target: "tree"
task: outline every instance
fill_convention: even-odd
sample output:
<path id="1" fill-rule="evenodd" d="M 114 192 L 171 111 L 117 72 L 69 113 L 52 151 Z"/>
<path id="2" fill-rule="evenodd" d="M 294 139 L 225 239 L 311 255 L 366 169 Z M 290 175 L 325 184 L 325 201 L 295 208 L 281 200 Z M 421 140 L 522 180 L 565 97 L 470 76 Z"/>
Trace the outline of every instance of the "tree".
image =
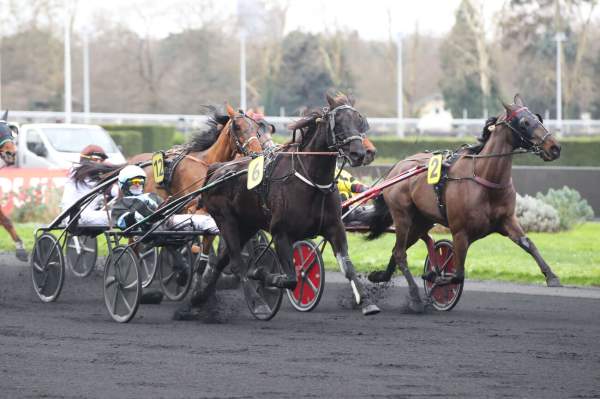
<path id="1" fill-rule="evenodd" d="M 517 80 L 520 92 L 526 93 L 530 105 L 540 110 L 549 110 L 555 114 L 556 84 L 556 75 L 555 71 L 556 53 L 555 32 L 565 32 L 567 39 L 562 45 L 563 74 L 563 116 L 570 118 L 578 118 L 581 111 L 589 107 L 594 85 L 592 65 L 587 55 L 592 53 L 592 46 L 588 38 L 592 29 L 592 15 L 597 5 L 597 0 L 511 0 L 502 20 L 502 45 L 505 50 L 518 56 L 520 66 L 512 76 Z"/>
<path id="2" fill-rule="evenodd" d="M 442 46 L 441 55 L 441 65 L 444 72 L 440 85 L 445 102 L 455 116 L 461 115 L 463 109 L 468 109 L 470 116 L 483 116 L 498 95 L 498 91 L 490 58 L 489 46 L 486 40 L 486 32 L 481 7 L 476 5 L 472 0 L 462 0 L 456 12 L 456 20 L 453 27 Z"/>
<path id="3" fill-rule="evenodd" d="M 276 81 L 277 103 L 294 113 L 305 107 L 323 106 L 324 94 L 328 89 L 347 90 L 353 87 L 352 78 L 347 67 L 345 52 L 335 37 L 329 37 L 295 31 L 285 37 L 282 44 L 283 51 L 281 64 Z M 276 112 L 276 110 L 269 109 L 268 112 Z"/>

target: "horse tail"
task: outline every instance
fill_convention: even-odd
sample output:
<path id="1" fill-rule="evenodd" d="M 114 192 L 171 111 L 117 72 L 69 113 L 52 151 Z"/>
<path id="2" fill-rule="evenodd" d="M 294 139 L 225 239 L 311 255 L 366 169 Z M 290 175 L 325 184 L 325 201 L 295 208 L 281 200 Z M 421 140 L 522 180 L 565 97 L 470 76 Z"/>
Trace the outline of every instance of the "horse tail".
<path id="1" fill-rule="evenodd" d="M 127 164 L 122 164 L 118 165 L 102 163 L 83 163 L 76 167 L 75 167 L 71 176 L 75 180 L 76 185 L 85 184 L 90 181 L 99 184 L 119 173 Z"/>
<path id="2" fill-rule="evenodd" d="M 388 227 L 392 225 L 393 221 L 388 207 L 384 200 L 383 195 L 379 195 L 374 201 L 374 210 L 370 214 L 368 220 L 369 233 L 366 238 L 368 240 L 372 240 L 378 237 L 387 231 Z"/>

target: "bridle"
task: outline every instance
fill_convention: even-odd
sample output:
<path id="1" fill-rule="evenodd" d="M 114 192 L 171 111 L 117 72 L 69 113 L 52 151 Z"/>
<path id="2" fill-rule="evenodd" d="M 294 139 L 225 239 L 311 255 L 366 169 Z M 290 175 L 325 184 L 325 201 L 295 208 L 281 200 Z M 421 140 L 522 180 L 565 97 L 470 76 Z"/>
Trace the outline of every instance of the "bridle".
<path id="1" fill-rule="evenodd" d="M 542 148 L 548 138 L 552 136 L 552 135 L 543 124 L 540 115 L 534 115 L 526 106 L 522 106 L 508 113 L 503 120 L 498 121 L 495 125 L 506 125 L 511 129 L 513 137 L 513 144 L 514 148 L 522 148 L 529 152 L 539 155 L 543 150 Z M 546 133 L 536 144 L 532 139 L 532 132 L 537 126 L 541 126 Z M 524 116 L 528 116 L 535 121 L 535 124 L 531 124 L 525 128 L 521 125 L 521 121 Z"/>
<path id="2" fill-rule="evenodd" d="M 12 130 L 6 121 L 0 121 L 0 124 L 5 125 L 8 132 L 4 132 L 4 128 L 0 133 L 0 159 L 7 165 L 11 165 L 15 163 L 16 153 L 12 151 L 2 150 L 1 149 L 7 142 L 15 142 L 11 132 Z M 10 136 L 9 134 L 10 131 Z"/>
<path id="3" fill-rule="evenodd" d="M 353 141 L 360 140 L 361 144 L 365 137 L 365 133 L 368 129 L 368 123 L 356 109 L 350 105 L 344 104 L 330 110 L 328 107 L 323 108 L 324 116 L 323 114 L 323 119 L 328 122 L 328 148 L 338 151 L 340 155 L 345 156 L 342 147 Z M 364 122 L 360 133 L 344 138 L 340 138 L 335 132 L 335 119 L 336 113 L 345 109 L 349 109 L 357 113 Z"/>
<path id="4" fill-rule="evenodd" d="M 262 135 L 260 132 L 260 127 L 256 121 L 249 117 L 244 114 L 232 116 L 230 120 L 229 137 L 233 140 L 238 151 L 245 156 L 250 156 L 255 154 L 247 149 L 248 145 L 254 140 L 258 140 L 259 144 L 262 148 L 263 143 L 259 140 Z M 250 122 L 258 127 L 256 136 L 249 137 L 246 141 L 242 143 L 238 135 L 233 132 L 235 129 L 235 119 L 243 119 Z M 241 132 L 242 136 L 248 132 L 248 130 Z"/>

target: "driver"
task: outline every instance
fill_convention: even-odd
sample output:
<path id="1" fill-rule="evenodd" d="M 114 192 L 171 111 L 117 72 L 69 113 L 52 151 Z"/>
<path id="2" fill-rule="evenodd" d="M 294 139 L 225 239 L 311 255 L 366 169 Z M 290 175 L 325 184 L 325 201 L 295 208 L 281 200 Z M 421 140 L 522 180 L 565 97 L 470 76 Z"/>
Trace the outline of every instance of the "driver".
<path id="1" fill-rule="evenodd" d="M 62 211 L 69 209 L 74 203 L 94 189 L 96 183 L 89 179 L 83 182 L 77 182 L 74 177 L 75 169 L 80 165 L 88 163 L 103 163 L 108 157 L 102 147 L 92 144 L 87 146 L 81 151 L 79 165 L 74 166 L 69 172 L 69 178 L 65 184 L 63 194 L 60 205 Z M 101 209 L 102 207 L 103 195 L 98 195 L 95 199 L 90 202 L 79 216 L 78 225 L 93 225 L 104 226 L 109 224 L 107 211 Z"/>
<path id="2" fill-rule="evenodd" d="M 368 187 L 362 183 L 345 170 L 336 169 L 336 174 L 338 177 L 337 186 L 342 203 L 355 196 L 356 195 L 368 190 Z M 343 219 L 344 225 L 348 227 L 363 226 L 367 224 L 368 217 L 371 213 L 374 207 L 370 205 L 359 205 Z M 347 212 L 349 208 L 347 207 L 343 209 L 343 213 Z"/>
<path id="3" fill-rule="evenodd" d="M 154 193 L 144 193 L 146 175 L 143 169 L 135 165 L 128 165 L 119 172 L 118 179 L 118 183 L 121 193 L 112 210 L 112 217 L 118 228 L 125 229 L 141 221 L 148 216 L 155 212 L 162 201 L 160 197 Z M 213 218 L 208 215 L 192 214 L 177 214 L 169 217 L 165 224 L 167 230 L 190 230 L 197 231 L 201 234 L 208 234 L 217 235 L 219 231 Z"/>

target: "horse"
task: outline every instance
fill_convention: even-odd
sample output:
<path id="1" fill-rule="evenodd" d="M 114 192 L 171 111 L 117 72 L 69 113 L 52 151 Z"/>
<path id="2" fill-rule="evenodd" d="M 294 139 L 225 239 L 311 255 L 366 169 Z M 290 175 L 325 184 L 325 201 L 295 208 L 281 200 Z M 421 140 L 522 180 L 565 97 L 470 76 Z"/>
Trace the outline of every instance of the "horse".
<path id="1" fill-rule="evenodd" d="M 182 196 L 196 190 L 202 186 L 207 175 L 208 166 L 213 163 L 233 160 L 238 155 L 244 156 L 262 151 L 262 145 L 272 145 L 269 126 L 259 123 L 241 112 L 237 112 L 228 104 L 226 104 L 227 115 L 221 114 L 213 107 L 208 107 L 211 112 L 208 122 L 209 129 L 203 133 L 195 135 L 189 143 L 181 148 L 166 152 L 166 159 L 179 157 L 180 161 L 173 172 L 172 179 L 168 187 L 159 186 L 155 181 L 151 165 L 145 166 L 146 177 L 145 192 L 155 192 L 165 199 Z M 127 165 L 96 164 L 81 165 L 75 170 L 74 177 L 78 182 L 83 182 L 87 179 L 97 180 L 103 176 L 113 176 Z M 130 158 L 127 164 L 148 162 L 152 157 L 151 153 L 143 153 Z M 203 239 L 203 255 L 207 257 L 214 238 L 208 236 Z M 193 212 L 197 211 L 198 205 L 194 204 L 189 210 Z"/>
<path id="2" fill-rule="evenodd" d="M 334 97 L 326 95 L 329 107 L 312 111 L 290 126 L 294 133 L 300 132 L 300 140 L 296 144 L 294 139 L 279 151 L 268 152 L 266 156 L 265 176 L 258 188 L 247 190 L 247 174 L 243 174 L 207 189 L 203 194 L 204 207 L 215 220 L 226 243 L 227 255 L 221 256 L 214 268 L 209 265 L 202 276 L 196 280 L 190 302 L 190 307 L 198 307 L 205 303 L 214 292 L 215 286 L 223 268 L 231 260 L 232 269 L 240 271 L 242 280 L 250 278 L 264 281 L 266 285 L 292 290 L 298 283 L 292 259 L 292 243 L 307 237 L 322 235 L 330 242 L 339 265 L 351 285 L 357 304 L 361 305 L 363 314 L 368 315 L 378 313 L 379 309 L 372 301 L 356 273 L 349 256 L 345 230 L 341 218 L 341 204 L 334 177 L 337 155 L 342 155 L 353 167 L 361 164 L 365 155 L 362 138 L 368 129 L 368 122 L 354 107 L 354 98 L 339 93 Z M 241 256 L 242 246 L 260 230 L 271 231 L 277 255 L 282 265 L 284 274 L 268 273 L 259 268 L 249 271 Z M 249 162 L 211 165 L 205 186 L 229 174 L 247 169 Z M 268 305 L 255 293 L 249 293 L 255 296 L 252 300 L 255 314 L 269 314 Z"/>
<path id="3" fill-rule="evenodd" d="M 436 222 L 449 228 L 453 238 L 456 273 L 443 281 L 433 273 L 425 274 L 423 278 L 438 285 L 462 283 L 464 279 L 464 268 L 468 248 L 473 242 L 495 232 L 507 236 L 535 259 L 549 287 L 560 286 L 560 281 L 542 257 L 534 244 L 525 234 L 518 221 L 515 213 L 516 193 L 511 176 L 513 154 L 526 152 L 536 154 L 545 161 L 552 161 L 559 158 L 561 149 L 559 142 L 546 128 L 540 115 L 532 113 L 526 106 L 521 96 L 517 94 L 512 105 L 503 104 L 505 112 L 498 117 L 490 118 L 486 124 L 479 145 L 465 147 L 453 153 L 447 161 L 447 177 L 442 179 L 442 186 L 434 186 L 427 183 L 425 174 L 420 174 L 384 189 L 382 195 L 376 199 L 374 211 L 369 220 L 369 240 L 378 237 L 393 223 L 395 227 L 396 241 L 386 270 L 373 272 L 367 277 L 373 282 L 389 281 L 397 265 L 406 278 L 410 287 L 409 308 L 417 312 L 422 312 L 424 308 L 415 282 L 408 268 L 406 250 L 427 233 Z M 432 153 L 418 153 L 398 163 L 387 176 L 388 180 L 417 165 L 424 165 L 432 158 Z"/>
<path id="4" fill-rule="evenodd" d="M 14 125 L 8 123 L 8 109 L 3 115 L 0 121 L 0 169 L 5 167 L 14 165 L 16 161 L 17 148 L 13 138 L 18 134 L 18 128 Z M 0 208 L 0 224 L 7 230 L 15 244 L 16 250 L 15 254 L 17 258 L 22 261 L 28 261 L 28 256 L 23 243 L 11 221 Z"/>

